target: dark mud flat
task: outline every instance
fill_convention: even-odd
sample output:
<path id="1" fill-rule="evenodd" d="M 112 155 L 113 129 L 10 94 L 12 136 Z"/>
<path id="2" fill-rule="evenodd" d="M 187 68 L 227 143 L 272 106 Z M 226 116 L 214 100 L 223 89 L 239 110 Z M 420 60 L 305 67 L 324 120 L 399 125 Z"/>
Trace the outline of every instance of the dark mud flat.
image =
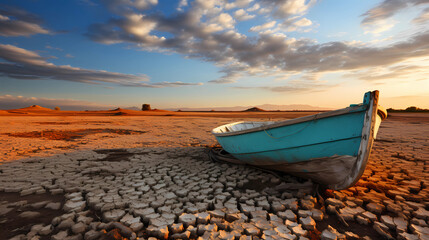
<path id="1" fill-rule="evenodd" d="M 389 113 L 388 118 L 390 120 L 395 121 L 399 121 L 412 124 L 425 124 L 429 123 L 429 113 Z"/>
<path id="2" fill-rule="evenodd" d="M 35 122 L 36 124 L 45 125 L 65 125 L 82 124 L 104 124 L 113 123 L 110 121 L 92 121 L 74 122 L 60 121 L 52 122 L 54 121 L 51 121 L 47 122 Z"/>
<path id="3" fill-rule="evenodd" d="M 320 233 L 322 232 L 330 226 L 336 229 L 339 233 L 351 232 L 361 237 L 367 236 L 374 240 L 379 239 L 383 239 L 373 228 L 372 226 L 367 225 L 363 225 L 353 221 L 349 221 L 347 222 L 349 226 L 346 226 L 342 223 L 340 221 L 335 215 L 329 215 L 326 217 L 321 221 L 317 223 L 317 229 Z M 320 239 L 320 236 L 314 236 L 314 237 L 310 239 Z"/>
<path id="4" fill-rule="evenodd" d="M 112 133 L 122 135 L 129 135 L 142 134 L 146 132 L 142 131 L 138 131 L 125 129 L 79 129 L 77 130 L 64 131 L 58 130 L 36 131 L 29 132 L 13 133 L 5 133 L 3 134 L 14 137 L 33 138 L 39 138 L 51 140 L 57 140 L 72 141 L 83 138 L 88 135 L 100 133 Z"/>
<path id="5" fill-rule="evenodd" d="M 1 202 L 0 211 L 0 239 L 8 239 L 20 234 L 27 234 L 33 225 L 40 224 L 46 225 L 51 224 L 52 219 L 65 213 L 62 209 L 65 199 L 63 195 L 39 194 L 33 194 L 21 197 L 19 193 L 12 193 L 0 192 L 0 204 Z M 43 207 L 47 204 L 40 204 L 42 207 L 34 205 L 42 202 L 51 203 L 61 203 L 61 207 L 58 211 Z M 19 216 L 22 213 L 28 211 L 40 213 L 37 216 L 26 218 Z M 49 235 L 41 239 L 50 239 L 50 235 Z"/>
<path id="6" fill-rule="evenodd" d="M 36 124 L 45 125 L 70 125 L 74 123 L 70 122 L 35 122 Z"/>
<path id="7" fill-rule="evenodd" d="M 132 153 L 129 152 L 125 149 L 104 149 L 100 150 L 93 150 L 97 153 L 102 154 L 106 154 L 108 155 L 104 158 L 97 160 L 100 161 L 116 162 L 121 161 L 129 161 L 129 158 L 135 155 L 136 154 Z"/>

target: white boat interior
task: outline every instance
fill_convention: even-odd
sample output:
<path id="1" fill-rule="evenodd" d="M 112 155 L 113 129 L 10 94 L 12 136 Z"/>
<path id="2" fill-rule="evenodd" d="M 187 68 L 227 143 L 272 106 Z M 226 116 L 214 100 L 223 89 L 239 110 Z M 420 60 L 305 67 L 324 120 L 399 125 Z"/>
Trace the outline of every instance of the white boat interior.
<path id="1" fill-rule="evenodd" d="M 237 122 L 221 126 L 214 129 L 213 128 L 213 133 L 220 133 L 233 132 L 251 129 L 268 125 L 275 123 L 274 121 L 268 121 L 264 122 Z"/>

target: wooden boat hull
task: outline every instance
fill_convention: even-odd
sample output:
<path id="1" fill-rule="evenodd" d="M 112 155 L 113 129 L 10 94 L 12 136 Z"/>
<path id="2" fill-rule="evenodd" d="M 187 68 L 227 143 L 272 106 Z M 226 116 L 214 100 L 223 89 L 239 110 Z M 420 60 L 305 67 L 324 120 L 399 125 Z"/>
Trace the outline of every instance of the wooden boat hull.
<path id="1" fill-rule="evenodd" d="M 255 165 L 269 169 L 281 171 L 302 177 L 309 178 L 332 189 L 345 189 L 355 184 L 364 171 L 375 136 L 381 121 L 387 116 L 387 112 L 378 108 L 378 91 L 365 93 L 363 104 L 353 105 L 347 108 L 300 118 L 278 122 L 259 123 L 255 122 L 241 122 L 224 125 L 214 129 L 212 132 L 224 149 L 238 159 L 248 164 Z"/>

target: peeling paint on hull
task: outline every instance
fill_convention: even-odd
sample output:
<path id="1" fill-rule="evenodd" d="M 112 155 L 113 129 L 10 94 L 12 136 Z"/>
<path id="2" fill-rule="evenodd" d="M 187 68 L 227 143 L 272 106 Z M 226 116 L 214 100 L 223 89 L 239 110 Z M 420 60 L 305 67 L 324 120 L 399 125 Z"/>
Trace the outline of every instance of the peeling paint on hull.
<path id="1" fill-rule="evenodd" d="M 335 156 L 322 158 L 312 159 L 304 162 L 300 162 L 291 164 L 261 165 L 256 166 L 278 171 L 286 172 L 299 177 L 312 179 L 314 181 L 324 185 L 331 185 L 340 182 L 344 181 L 349 174 L 353 166 L 356 161 L 356 157 L 352 156 L 345 155 L 341 156 Z"/>

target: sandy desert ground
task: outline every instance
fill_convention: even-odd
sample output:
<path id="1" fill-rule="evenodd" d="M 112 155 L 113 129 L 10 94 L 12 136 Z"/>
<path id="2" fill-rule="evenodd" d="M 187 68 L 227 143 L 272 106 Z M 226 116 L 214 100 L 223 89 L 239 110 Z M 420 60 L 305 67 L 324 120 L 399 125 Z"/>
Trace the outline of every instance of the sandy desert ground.
<path id="1" fill-rule="evenodd" d="M 211 129 L 222 124 L 244 120 L 280 120 L 305 115 L 309 113 L 254 113 L 220 114 L 216 113 L 176 114 L 159 112 L 159 116 L 132 116 L 126 113 L 104 116 L 98 115 L 90 116 L 66 114 L 60 116 L 37 114 L 20 115 L 3 112 L 0 117 L 0 239 L 150 239 L 335 239 L 429 239 L 429 114 L 411 114 L 395 113 L 382 123 L 365 173 L 356 186 L 342 191 L 327 191 L 322 193 L 323 199 L 313 196 L 313 183 L 285 175 L 276 175 L 246 166 L 212 162 L 207 155 L 207 147 L 216 145 L 216 140 L 210 133 Z"/>

